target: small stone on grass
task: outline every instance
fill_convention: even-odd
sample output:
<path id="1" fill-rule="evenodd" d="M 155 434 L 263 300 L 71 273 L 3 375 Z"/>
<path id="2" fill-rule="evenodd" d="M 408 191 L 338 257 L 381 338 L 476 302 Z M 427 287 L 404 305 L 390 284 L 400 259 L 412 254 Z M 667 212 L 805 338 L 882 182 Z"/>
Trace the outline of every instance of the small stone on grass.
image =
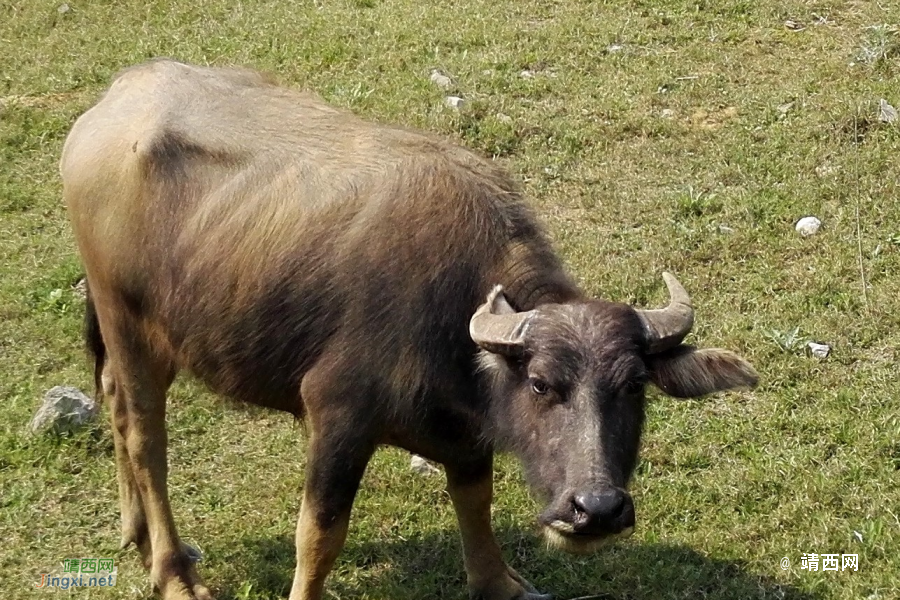
<path id="1" fill-rule="evenodd" d="M 87 294 L 87 285 L 86 278 L 81 278 L 73 287 L 73 291 L 75 295 L 81 299 L 85 299 Z"/>
<path id="2" fill-rule="evenodd" d="M 456 96 L 447 96 L 445 99 L 445 105 L 451 108 L 459 109 L 465 104 L 465 100 L 463 98 Z"/>
<path id="3" fill-rule="evenodd" d="M 811 216 L 806 216 L 797 221 L 795 228 L 795 230 L 803 236 L 809 236 L 817 233 L 822 225 L 821 221 L 817 217 Z"/>
<path id="4" fill-rule="evenodd" d="M 66 386 L 57 386 L 52 388 L 46 393 L 42 404 L 32 419 L 30 425 L 31 432 L 35 434 L 47 432 L 63 433 L 72 432 L 83 427 L 95 419 L 99 412 L 99 406 L 77 388 Z"/>
<path id="5" fill-rule="evenodd" d="M 421 475 L 429 475 L 439 473 L 439 469 L 420 456 L 416 455 L 412 455 L 410 463 L 410 466 L 413 471 Z"/>
<path id="6" fill-rule="evenodd" d="M 453 85 L 453 80 L 449 76 L 434 68 L 431 72 L 430 79 L 433 83 L 442 89 L 450 89 Z"/>
<path id="7" fill-rule="evenodd" d="M 886 123 L 892 123 L 898 120 L 898 111 L 884 99 L 880 99 L 879 104 L 879 121 Z"/>
<path id="8" fill-rule="evenodd" d="M 831 348 L 829 345 L 810 341 L 807 345 L 809 349 L 811 354 L 816 357 L 822 359 L 827 358 L 830 352 Z"/>

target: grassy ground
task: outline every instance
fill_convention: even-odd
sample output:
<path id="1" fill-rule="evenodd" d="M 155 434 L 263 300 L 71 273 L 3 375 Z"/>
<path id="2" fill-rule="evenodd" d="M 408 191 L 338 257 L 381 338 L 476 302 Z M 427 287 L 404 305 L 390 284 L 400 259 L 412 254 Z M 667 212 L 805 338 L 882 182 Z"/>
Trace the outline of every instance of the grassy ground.
<path id="1" fill-rule="evenodd" d="M 763 377 L 758 391 L 684 403 L 654 396 L 634 489 L 639 527 L 632 539 L 594 557 L 574 558 L 546 552 L 535 532 L 535 508 L 511 459 L 498 464 L 495 523 L 511 564 L 559 599 L 596 593 L 615 599 L 709 598 L 900 599 L 900 412 L 897 387 L 900 338 L 900 126 L 879 122 L 879 98 L 900 107 L 900 3 L 827 0 L 472 1 L 432 3 L 403 0 L 308 1 L 258 0 L 68 0 L 69 11 L 59 12 L 60 0 L 0 0 L 0 507 L 0 598 L 39 597 L 32 584 L 68 557 L 114 556 L 120 571 L 116 589 L 54 592 L 80 598 L 146 598 L 150 592 L 133 550 L 120 552 L 112 441 L 106 424 L 69 439 L 30 439 L 25 428 L 44 391 L 57 383 L 90 387 L 79 335 L 83 304 L 71 287 L 81 272 L 61 202 L 57 163 L 66 131 L 120 67 L 162 54 L 197 63 L 254 65 L 369 117 L 438 131 L 504 161 L 521 179 L 571 268 L 589 291 L 617 300 L 653 305 L 665 299 L 659 271 L 673 269 L 692 293 L 699 314 L 693 340 L 736 349 L 753 361 Z M 182 535 L 204 549 L 203 573 L 223 599 L 261 600 L 286 596 L 293 567 L 292 535 L 303 481 L 303 432 L 286 417 L 222 404 L 195 382 L 180 381 L 170 402 L 171 494 Z M 328 584 L 328 598 L 463 598 L 464 584 L 455 524 L 441 478 L 410 473 L 407 454 L 386 449 L 372 462 L 357 503 L 348 544 Z M 800 569 L 802 553 L 858 553 L 858 572 L 811 572 Z M 428 76 L 433 67 L 451 74 L 467 106 L 450 110 Z M 801 239 L 792 223 L 809 213 L 825 222 L 819 235 Z M 830 343 L 834 353 L 823 361 L 805 353 L 805 340 Z"/>

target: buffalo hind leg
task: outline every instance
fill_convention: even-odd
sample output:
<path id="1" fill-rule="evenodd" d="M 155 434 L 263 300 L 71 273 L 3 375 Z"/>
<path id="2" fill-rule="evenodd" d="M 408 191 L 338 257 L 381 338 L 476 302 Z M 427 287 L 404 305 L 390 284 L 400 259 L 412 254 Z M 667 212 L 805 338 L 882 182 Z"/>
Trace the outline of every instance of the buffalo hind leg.
<path id="1" fill-rule="evenodd" d="M 195 570 L 196 551 L 181 542 L 177 534 L 167 492 L 167 434 L 165 424 L 166 392 L 174 376 L 174 366 L 151 350 L 139 328 L 129 323 L 120 323 L 103 331 L 109 353 L 114 383 L 111 405 L 123 521 L 123 542 L 134 542 L 140 550 L 144 564 L 150 569 L 151 582 L 160 592 L 164 600 L 211 600 L 212 596 Z"/>
<path id="2" fill-rule="evenodd" d="M 348 439 L 320 435 L 313 429 L 309 442 L 307 474 L 296 534 L 297 565 L 289 600 L 318 600 L 322 597 L 325 581 L 346 540 L 352 505 L 367 464 L 374 450 L 374 444 L 363 443 L 353 438 L 354 432 L 352 427 L 343 426 L 334 428 L 349 432 Z"/>
<path id="3" fill-rule="evenodd" d="M 122 526 L 121 549 L 133 544 L 139 549 L 143 565 L 149 569 L 151 560 L 150 543 L 145 512 L 138 488 L 134 478 L 123 432 L 128 432 L 128 418 L 124 402 L 118 402 L 114 395 L 110 393 L 108 401 L 110 409 L 115 450 L 120 508 Z"/>
<path id="4" fill-rule="evenodd" d="M 122 531 L 120 548 L 124 549 L 132 543 L 139 549 L 144 566 L 149 569 L 150 565 L 150 546 L 145 513 L 138 489 L 132 471 L 124 437 L 120 432 L 127 431 L 127 413 L 124 403 L 115 401 L 116 387 L 111 365 L 107 357 L 106 347 L 101 331 L 95 303 L 91 292 L 88 288 L 86 302 L 85 325 L 85 337 L 88 349 L 95 359 L 95 399 L 98 404 L 110 406 L 110 419 L 115 451 Z"/>
<path id="5" fill-rule="evenodd" d="M 467 576 L 470 597 L 474 600 L 549 600 L 551 596 L 538 593 L 535 589 L 504 562 L 499 545 L 491 529 L 490 512 L 492 497 L 492 458 L 487 458 L 476 464 L 463 467 L 446 465 L 448 489 L 458 520 L 461 533 L 465 568 Z"/>
<path id="6" fill-rule="evenodd" d="M 111 410 L 112 430 L 115 450 L 122 531 L 120 548 L 124 549 L 133 544 L 138 548 L 142 563 L 149 571 L 152 565 L 152 559 L 149 534 L 146 516 L 138 487 L 135 481 L 124 438 L 120 431 L 127 431 L 127 412 L 124 403 L 116 401 L 114 379 L 107 368 L 103 374 L 103 387 L 101 392 Z M 183 550 L 195 561 L 200 559 L 200 551 L 182 542 Z M 170 375 L 169 385 L 174 374 Z"/>

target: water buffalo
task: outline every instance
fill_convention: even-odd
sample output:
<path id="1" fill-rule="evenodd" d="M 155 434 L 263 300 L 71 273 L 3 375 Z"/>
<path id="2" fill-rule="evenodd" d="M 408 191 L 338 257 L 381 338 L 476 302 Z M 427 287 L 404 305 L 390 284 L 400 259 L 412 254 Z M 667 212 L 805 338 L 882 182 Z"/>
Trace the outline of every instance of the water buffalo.
<path id="1" fill-rule="evenodd" d="M 504 562 L 490 527 L 493 452 L 507 450 L 522 459 L 531 487 L 547 504 L 538 519 L 551 544 L 581 553 L 632 530 L 636 514 L 626 488 L 637 459 L 648 382 L 677 398 L 754 385 L 758 378 L 751 365 L 730 351 L 682 345 L 694 321 L 690 298 L 674 276 L 663 274 L 672 299 L 667 309 L 645 310 L 585 296 L 564 269 L 514 181 L 497 165 L 449 142 L 420 132 L 369 123 L 250 71 L 196 67 L 160 59 L 122 71 L 99 102 L 78 119 L 66 141 L 61 162 L 65 199 L 90 288 L 86 333 L 95 358 L 96 385 L 111 407 L 124 543 L 137 545 L 154 585 L 166 600 L 206 599 L 212 597 L 196 571 L 194 551 L 179 539 L 167 493 L 166 392 L 178 370 L 190 371 L 222 395 L 287 412 L 305 420 L 308 430 L 308 470 L 296 534 L 297 562 L 290 600 L 317 599 L 346 537 L 351 507 L 367 462 L 380 444 L 397 445 L 442 464 L 460 528 L 470 594 L 488 600 L 543 598 Z"/>

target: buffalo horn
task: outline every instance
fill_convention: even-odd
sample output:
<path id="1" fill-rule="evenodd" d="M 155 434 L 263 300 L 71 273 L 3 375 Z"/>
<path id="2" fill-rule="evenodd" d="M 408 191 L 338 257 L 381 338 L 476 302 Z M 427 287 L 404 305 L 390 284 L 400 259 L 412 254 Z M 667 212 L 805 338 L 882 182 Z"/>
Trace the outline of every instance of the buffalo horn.
<path id="1" fill-rule="evenodd" d="M 666 308 L 649 310 L 635 309 L 644 326 L 649 354 L 655 354 L 677 346 L 691 330 L 694 318 L 694 314 L 689 295 L 677 279 L 671 274 L 667 272 L 662 273 L 670 295 L 670 303 Z"/>
<path id="2" fill-rule="evenodd" d="M 516 312 L 506 299 L 502 291 L 502 287 L 498 285 L 490 292 L 485 303 L 480 306 L 472 317 L 469 324 L 469 332 L 472 339 L 479 347 L 490 352 L 510 356 L 518 356 L 523 353 L 525 333 L 529 323 L 534 315 L 534 311 Z"/>

